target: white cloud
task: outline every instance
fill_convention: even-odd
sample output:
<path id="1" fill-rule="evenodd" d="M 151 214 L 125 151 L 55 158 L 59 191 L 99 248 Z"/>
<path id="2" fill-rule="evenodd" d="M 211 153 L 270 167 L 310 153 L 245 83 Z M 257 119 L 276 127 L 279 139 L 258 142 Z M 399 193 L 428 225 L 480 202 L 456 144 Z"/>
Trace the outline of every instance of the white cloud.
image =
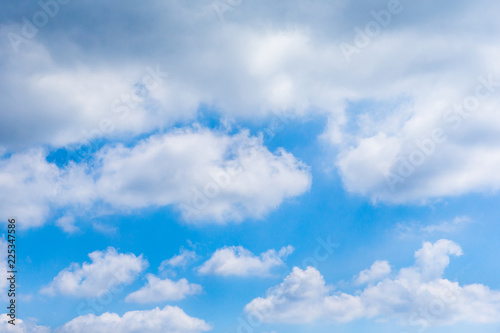
<path id="1" fill-rule="evenodd" d="M 91 314 L 78 317 L 65 324 L 60 328 L 55 330 L 56 333 L 106 333 L 110 332 L 129 333 L 140 333 L 144 332 L 159 333 L 169 332 L 170 333 L 199 333 L 211 330 L 211 326 L 204 321 L 200 319 L 188 316 L 183 310 L 177 307 L 167 306 L 162 309 L 158 308 L 151 310 L 126 312 L 121 318 L 118 314 L 108 312 L 101 315 L 97 316 Z"/>
<path id="2" fill-rule="evenodd" d="M 348 119 L 348 124 L 357 124 L 343 131 L 345 139 L 340 146 L 340 153 L 337 158 L 337 165 L 345 187 L 348 191 L 368 197 L 373 200 L 394 203 L 420 203 L 443 197 L 460 195 L 471 192 L 488 193 L 496 192 L 500 187 L 500 179 L 493 171 L 500 163 L 500 150 L 493 144 L 500 132 L 500 127 L 492 123 L 494 114 L 500 104 L 500 72 L 493 70 L 491 64 L 464 66 L 461 61 L 461 68 L 436 65 L 439 70 L 406 75 L 396 74 L 393 84 L 377 97 L 362 92 L 363 98 L 353 102 L 353 109 L 360 109 Z M 456 41 L 444 41 L 448 36 L 439 36 L 427 41 L 416 33 L 385 36 L 375 47 L 381 56 L 385 47 L 387 60 L 394 63 L 394 73 L 412 66 L 431 52 L 433 57 L 451 59 L 458 57 L 445 50 L 451 44 L 462 49 L 467 47 Z M 399 62 L 394 57 L 404 55 L 406 50 L 413 49 L 417 52 Z M 475 46 L 482 50 L 489 48 L 487 44 L 480 43 Z M 376 56 L 371 49 L 367 50 L 367 56 Z M 498 56 L 498 49 L 490 51 Z M 419 45 L 418 50 L 409 44 Z M 492 84 L 483 84 L 491 79 Z M 436 45 L 441 40 L 441 46 Z"/>
<path id="3" fill-rule="evenodd" d="M 165 260 L 160 264 L 159 269 L 161 271 L 165 269 L 167 267 L 184 267 L 186 266 L 197 258 L 196 252 L 191 250 L 187 250 L 183 248 L 182 247 L 179 254 L 172 257 L 172 258 Z"/>
<path id="4" fill-rule="evenodd" d="M 75 220 L 73 216 L 69 215 L 66 215 L 56 220 L 55 224 L 59 227 L 65 232 L 69 234 L 72 234 L 77 232 L 81 229 L 75 226 Z"/>
<path id="5" fill-rule="evenodd" d="M 189 283 L 185 278 L 181 279 L 176 282 L 167 278 L 165 279 L 161 279 L 151 274 L 146 275 L 147 283 L 144 287 L 128 295 L 125 299 L 126 302 L 141 303 L 155 303 L 167 301 L 176 301 L 184 299 L 187 296 L 201 293 L 202 289 L 200 285 Z"/>
<path id="6" fill-rule="evenodd" d="M 6 131 L 2 142 L 9 150 L 34 144 L 50 144 L 62 146 L 75 142 L 84 142 L 91 133 L 110 138 L 146 133 L 171 126 L 175 121 L 195 119 L 199 105 L 214 105 L 223 117 L 260 120 L 273 115 L 273 111 L 289 110 L 300 115 L 315 110 L 335 110 L 343 93 L 336 93 L 336 81 L 325 86 L 324 80 L 308 74 L 321 68 L 320 64 L 338 69 L 344 62 L 342 55 L 336 51 L 336 45 L 316 45 L 306 26 L 289 29 L 275 29 L 255 30 L 242 23 L 229 27 L 221 25 L 207 25 L 206 18 L 194 14 L 202 5 L 163 4 L 161 11 L 183 13 L 188 9 L 189 15 L 176 15 L 177 26 L 165 27 L 165 20 L 156 20 L 157 25 L 154 29 L 177 31 L 176 52 L 161 50 L 162 58 L 150 55 L 140 59 L 125 55 L 126 71 L 122 65 L 107 59 L 114 51 L 88 59 L 88 52 L 75 51 L 80 40 L 72 40 L 58 49 L 67 48 L 74 52 L 65 66 L 59 65 L 56 52 L 48 45 L 36 40 L 21 54 L 12 53 L 7 42 L 2 44 L 4 62 L 10 65 L 4 70 L 1 85 L 5 86 L 2 96 L 11 112 L 2 113 L 4 120 L 32 130 L 29 134 Z M 191 37 L 198 41 L 196 49 L 179 37 L 187 24 L 193 19 L 205 28 Z M 154 89 L 142 83 L 144 76 L 150 75 L 147 66 L 169 74 L 162 74 Z M 18 25 L 4 26 L 2 32 L 21 29 Z M 167 38 L 163 43 L 168 50 L 174 39 Z M 35 105 L 45 117 L 35 114 L 30 118 Z M 18 91 L 31 98 L 19 99 Z M 129 32 L 145 41 L 136 31 Z M 232 69 L 228 72 L 220 70 L 221 66 Z M 158 43 L 147 45 L 156 50 Z M 34 126 L 41 121 L 48 126 Z M 138 20 L 151 18 L 137 16 Z M 122 6 L 122 10 L 128 10 L 127 6 Z"/>
<path id="7" fill-rule="evenodd" d="M 154 136 L 138 144 L 132 149 L 119 146 L 100 152 L 100 161 L 103 165 L 97 185 L 106 201 L 115 206 L 138 208 L 150 206 L 162 206 L 172 204 L 180 209 L 184 218 L 194 222 L 198 220 L 224 222 L 229 220 L 238 221 L 246 217 L 258 218 L 280 205 L 284 199 L 302 194 L 309 189 L 311 181 L 307 167 L 290 154 L 280 149 L 274 154 L 268 151 L 259 139 L 251 136 L 246 131 L 230 136 L 203 129 L 183 129 L 161 136 Z M 147 168 L 148 173 L 140 172 Z"/>
<path id="8" fill-rule="evenodd" d="M 370 282 L 375 282 L 388 275 L 391 271 L 391 267 L 387 261 L 375 261 L 369 269 L 366 269 L 360 272 L 356 280 L 357 284 L 364 284 Z"/>
<path id="9" fill-rule="evenodd" d="M 22 226 L 34 226 L 43 224 L 53 212 L 53 208 L 63 208 L 67 211 L 82 215 L 93 205 L 105 206 L 104 212 L 123 212 L 148 207 L 173 205 L 188 222 L 217 222 L 240 221 L 245 218 L 261 218 L 270 211 L 275 209 L 285 200 L 302 194 L 310 188 L 311 177 L 307 166 L 282 149 L 272 153 L 264 146 L 261 139 L 250 136 L 246 130 L 232 136 L 202 128 L 184 128 L 162 135 L 155 135 L 140 141 L 131 148 L 120 145 L 105 147 L 96 154 L 95 160 L 86 164 L 70 164 L 64 169 L 46 161 L 44 150 L 34 150 L 16 154 L 9 158 L 0 160 L 0 211 L 16 215 L 23 221 Z M 64 217 L 58 224 L 65 222 L 64 227 L 70 227 Z"/>
<path id="10" fill-rule="evenodd" d="M 445 268 L 449 265 L 450 259 L 450 255 L 460 256 L 463 254 L 460 246 L 453 242 L 448 240 L 443 239 L 433 244 L 429 242 L 425 242 L 422 247 L 422 248 L 415 252 L 415 256 L 416 260 L 415 265 L 416 270 L 424 281 L 430 281 L 440 279 L 444 273 Z"/>
<path id="11" fill-rule="evenodd" d="M 111 332 L 124 333 L 140 333 L 144 332 L 159 333 L 169 332 L 170 333 L 199 333 L 208 331 L 213 328 L 203 320 L 189 316 L 180 308 L 166 305 L 163 309 L 157 308 L 150 310 L 126 312 L 121 318 L 118 314 L 107 312 L 99 316 L 91 314 L 82 316 L 75 318 L 62 326 L 54 330 L 44 326 L 39 326 L 31 322 L 22 320 L 16 318 L 16 325 L 8 324 L 9 317 L 5 314 L 0 314 L 0 331 L 7 333 L 48 333 L 52 332 L 59 333 L 107 333 Z"/>
<path id="12" fill-rule="evenodd" d="M 290 275 L 278 286 L 269 290 L 265 298 L 256 298 L 246 306 L 245 310 L 249 313 L 253 313 L 268 322 L 302 323 L 320 320 L 334 320 L 340 322 L 347 322 L 359 319 L 397 319 L 401 324 L 424 327 L 435 325 L 448 325 L 461 322 L 480 323 L 494 323 L 500 321 L 500 291 L 492 290 L 481 284 L 463 285 L 443 278 L 444 269 L 448 266 L 450 255 L 458 256 L 462 254 L 461 248 L 451 241 L 442 239 L 433 244 L 426 242 L 415 254 L 416 261 L 414 266 L 400 269 L 394 277 L 384 279 L 376 284 L 370 283 L 365 289 L 349 294 L 339 291 L 333 292 L 334 288 L 326 285 L 323 277 L 314 267 L 309 267 L 305 270 L 295 267 Z"/>
<path id="13" fill-rule="evenodd" d="M 75 262 L 59 273 L 48 286 L 42 288 L 41 293 L 53 296 L 57 294 L 68 295 L 78 297 L 96 297 L 102 295 L 111 289 L 122 284 L 131 284 L 137 277 L 148 265 L 147 261 L 140 256 L 138 257 L 133 254 L 126 254 L 118 253 L 115 249 L 110 247 L 105 251 L 95 251 L 89 254 L 92 263 L 85 262 L 81 265 Z"/>
<path id="14" fill-rule="evenodd" d="M 197 272 L 204 274 L 208 274 L 226 276 L 266 276 L 270 275 L 273 268 L 279 266 L 284 265 L 283 259 L 293 252 L 293 246 L 284 247 L 278 252 L 272 249 L 261 254 L 260 257 L 255 255 L 241 246 L 234 246 L 232 247 L 226 247 L 218 250 L 212 255 L 210 259 L 201 265 Z"/>
<path id="15" fill-rule="evenodd" d="M 6 315 L 8 314 L 0 314 L 0 331 L 6 333 L 50 333 L 51 329 L 47 327 L 37 325 L 28 321 L 24 321 L 18 318 L 15 319 L 15 325 L 9 324 L 8 321 L 12 319 Z"/>
<path id="16" fill-rule="evenodd" d="M 269 290 L 266 298 L 256 298 L 245 307 L 246 312 L 257 314 L 265 321 L 272 322 L 284 322 L 288 323 L 311 322 L 322 316 L 325 309 L 325 300 L 331 288 L 326 286 L 323 276 L 315 269 L 309 266 L 305 271 L 295 267 L 292 272 L 280 285 Z M 345 302 L 347 306 L 347 300 Z"/>

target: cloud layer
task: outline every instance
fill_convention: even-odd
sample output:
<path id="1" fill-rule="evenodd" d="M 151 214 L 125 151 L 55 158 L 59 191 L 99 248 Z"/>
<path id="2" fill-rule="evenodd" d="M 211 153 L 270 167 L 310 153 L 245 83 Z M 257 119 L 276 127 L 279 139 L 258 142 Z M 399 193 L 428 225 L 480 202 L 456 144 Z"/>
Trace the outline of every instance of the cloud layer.
<path id="1" fill-rule="evenodd" d="M 194 123 L 201 107 L 213 110 L 223 118 L 238 121 L 252 119 L 265 124 L 277 113 L 285 112 L 299 119 L 321 114 L 328 122 L 322 136 L 337 155 L 334 160 L 347 191 L 366 196 L 372 200 L 396 203 L 412 203 L 473 192 L 489 193 L 498 191 L 500 180 L 495 171 L 500 163 L 497 143 L 500 128 L 495 120 L 499 105 L 500 69 L 496 61 L 500 54 L 496 38 L 500 25 L 493 13 L 498 6 L 483 1 L 471 3 L 459 0 L 444 9 L 441 5 L 402 1 L 393 8 L 386 0 L 362 1 L 356 6 L 345 1 L 330 2 L 295 0 L 285 6 L 258 1 L 228 6 L 222 13 L 211 0 L 192 3 L 153 1 L 149 10 L 139 9 L 127 2 L 119 6 L 92 1 L 85 6 L 75 3 L 61 7 L 57 25 L 47 25 L 37 34 L 46 38 L 30 37 L 18 47 L 5 38 L 0 45 L 2 63 L 0 129 L 0 152 L 16 152 L 26 148 L 43 145 L 61 147 L 99 137 L 110 139 L 131 138 L 166 129 L 178 123 Z M 1 22 L 0 30 L 3 35 L 23 33 L 23 22 Z M 223 220 L 233 203 L 218 204 L 207 216 Z M 107 20 L 91 25 L 93 14 L 88 8 L 113 13 Z M 47 214 L 45 206 L 28 205 L 30 215 Z M 125 24 L 131 16 L 144 29 L 132 29 Z M 347 56 L 341 46 L 348 44 L 357 51 Z M 443 27 L 442 22 L 460 22 L 466 15 L 467 21 Z M 41 9 L 35 4 L 28 8 L 34 13 Z M 120 203 L 131 198 L 113 198 Z M 86 38 L 76 31 L 86 31 Z"/>

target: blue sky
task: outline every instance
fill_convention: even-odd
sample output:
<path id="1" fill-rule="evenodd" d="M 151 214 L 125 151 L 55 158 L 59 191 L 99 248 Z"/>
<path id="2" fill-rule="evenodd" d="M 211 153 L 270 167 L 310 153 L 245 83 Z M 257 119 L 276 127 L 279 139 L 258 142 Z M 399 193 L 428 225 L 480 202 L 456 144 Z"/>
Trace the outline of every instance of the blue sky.
<path id="1" fill-rule="evenodd" d="M 6 266 L 8 217 L 17 219 L 17 326 L 10 325 L 5 314 L 0 315 L 0 332 L 87 332 L 257 333 L 306 332 L 499 332 L 500 322 L 498 194 L 500 79 L 497 6 L 486 1 L 441 3 L 402 1 L 293 0 L 285 2 L 231 0 L 117 2 L 44 0 L 40 2 L 4 1 L 0 7 L 0 212 L 3 223 L 0 264 Z M 0 282 L 2 304 L 7 304 L 7 283 Z"/>

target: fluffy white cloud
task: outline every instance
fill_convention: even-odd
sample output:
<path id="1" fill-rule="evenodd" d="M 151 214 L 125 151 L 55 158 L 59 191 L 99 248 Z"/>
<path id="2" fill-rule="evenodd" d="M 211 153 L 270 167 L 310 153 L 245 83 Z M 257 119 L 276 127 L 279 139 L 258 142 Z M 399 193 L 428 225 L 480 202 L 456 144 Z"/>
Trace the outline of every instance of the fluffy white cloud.
<path id="1" fill-rule="evenodd" d="M 213 328 L 203 320 L 188 316 L 181 308 L 170 306 L 166 306 L 162 309 L 156 308 L 152 310 L 136 311 L 127 312 L 121 317 L 117 314 L 108 312 L 98 316 L 91 314 L 75 318 L 64 325 L 54 330 L 44 326 L 39 326 L 31 322 L 16 319 L 16 325 L 12 325 L 8 323 L 9 317 L 5 314 L 0 314 L 0 331 L 7 333 L 48 333 L 52 332 L 59 333 L 107 333 L 111 332 L 124 333 L 140 333 L 144 332 L 159 333 L 169 332 L 170 333 L 199 333 L 208 331 Z"/>
<path id="2" fill-rule="evenodd" d="M 138 208 L 154 205 L 161 206 L 171 204 L 177 205 L 186 220 L 195 222 L 200 219 L 222 222 L 229 220 L 240 220 L 245 217 L 260 218 L 269 211 L 279 206 L 284 199 L 302 194 L 309 189 L 311 180 L 307 167 L 290 154 L 281 149 L 274 154 L 268 151 L 259 138 L 252 137 L 245 131 L 232 136 L 222 134 L 203 129 L 183 129 L 161 136 L 154 136 L 138 144 L 131 149 L 119 146 L 102 151 L 100 155 L 102 166 L 97 186 L 108 202 L 115 206 Z M 141 171 L 147 169 L 147 174 Z"/>
<path id="3" fill-rule="evenodd" d="M 177 307 L 167 306 L 162 309 L 158 308 L 146 311 L 133 311 L 127 312 L 121 317 L 117 314 L 108 312 L 98 316 L 92 314 L 78 317 L 70 321 L 60 328 L 55 330 L 56 333 L 106 333 L 110 332 L 129 333 L 140 333 L 144 332 L 159 333 L 169 332 L 170 333 L 199 333 L 211 330 L 211 326 L 204 321 L 200 319 L 188 316 L 183 310 Z"/>
<path id="4" fill-rule="evenodd" d="M 391 267 L 387 261 L 375 261 L 369 269 L 366 269 L 360 272 L 356 280 L 357 284 L 362 284 L 379 280 L 384 277 L 391 273 Z"/>
<path id="5" fill-rule="evenodd" d="M 58 294 L 69 295 L 79 297 L 96 297 L 102 295 L 111 289 L 122 284 L 131 284 L 143 270 L 147 268 L 148 264 L 146 260 L 142 258 L 142 255 L 137 257 L 133 254 L 126 254 L 118 253 L 115 249 L 110 247 L 105 251 L 95 251 L 89 254 L 92 263 L 85 262 L 82 264 L 74 263 L 59 273 L 48 286 L 42 288 L 41 293 L 52 296 Z"/>
<path id="6" fill-rule="evenodd" d="M 286 199 L 300 195 L 310 188 L 311 177 L 307 166 L 282 149 L 272 153 L 263 144 L 260 138 L 250 136 L 247 131 L 230 135 L 202 128 L 184 128 L 162 135 L 155 135 L 140 141 L 133 147 L 107 146 L 97 152 L 93 162 L 76 164 L 72 163 L 63 168 L 47 161 L 43 150 L 32 150 L 0 160 L 0 211 L 17 215 L 22 222 L 21 226 L 34 226 L 43 224 L 55 208 L 63 207 L 68 211 L 81 215 L 92 205 L 106 206 L 106 211 L 126 211 L 148 207 L 174 205 L 187 221 L 220 222 L 239 221 L 245 218 L 260 218 L 277 207 Z M 73 232 L 74 225 L 64 217 L 56 223 Z"/>
<path id="7" fill-rule="evenodd" d="M 493 117 L 500 104 L 500 72 L 487 60 L 465 66 L 457 59 L 457 66 L 436 66 L 440 69 L 406 75 L 397 72 L 409 68 L 432 51 L 433 62 L 441 58 L 454 59 L 458 55 L 450 53 L 449 45 L 453 44 L 464 50 L 467 45 L 449 39 L 444 35 L 425 41 L 418 33 L 386 35 L 372 48 L 365 50 L 367 56 L 385 53 L 386 59 L 394 63 L 393 84 L 378 97 L 362 93 L 366 100 L 360 99 L 352 102 L 353 115 L 347 117 L 347 124 L 353 124 L 343 128 L 344 139 L 342 143 L 334 142 L 341 148 L 337 160 L 337 165 L 346 189 L 378 201 L 397 203 L 420 203 L 435 198 L 460 195 L 471 192 L 496 192 L 500 187 L 500 179 L 494 171 L 500 163 L 500 150 L 494 144 L 500 134 L 500 126 L 493 122 Z M 500 50 L 489 47 L 491 41 L 477 44 L 481 55 L 498 56 Z M 420 45 L 419 50 L 402 61 L 395 59 L 413 48 L 409 44 Z"/>
<path id="8" fill-rule="evenodd" d="M 497 107 L 498 101 L 491 101 L 485 103 L 475 116 L 467 119 L 455 130 L 451 125 L 437 119 L 425 119 L 425 115 L 415 115 L 403 123 L 396 133 L 389 133 L 390 130 L 382 127 L 378 133 L 359 138 L 356 144 L 343 151 L 338 160 L 338 167 L 347 190 L 370 197 L 374 201 L 382 201 L 395 203 L 424 202 L 432 198 L 459 195 L 470 192 L 496 192 L 500 186 L 500 180 L 494 172 L 500 162 L 500 152 L 492 143 L 492 138 L 497 136 L 497 130 L 487 122 L 492 121 L 489 117 Z M 447 110 L 439 110 L 439 105 L 431 109 L 436 113 L 446 114 Z M 457 119 L 461 119 L 461 115 L 454 115 Z"/>
<path id="9" fill-rule="evenodd" d="M 197 284 L 191 284 L 184 278 L 177 281 L 178 282 L 168 279 L 161 279 L 151 274 L 146 275 L 147 283 L 144 287 L 128 295 L 125 299 L 126 302 L 141 303 L 156 303 L 166 301 L 175 301 L 184 299 L 187 296 L 201 293 L 202 287 Z"/>
<path id="10" fill-rule="evenodd" d="M 365 289 L 349 294 L 339 291 L 333 292 L 333 287 L 326 285 L 323 277 L 315 268 L 309 267 L 305 270 L 296 267 L 282 284 L 269 290 L 265 298 L 256 298 L 246 306 L 245 310 L 256 315 L 269 322 L 305 323 L 321 319 L 345 322 L 360 319 L 398 319 L 402 324 L 426 327 L 432 325 L 446 325 L 460 322 L 483 323 L 500 322 L 500 291 L 492 290 L 481 284 L 463 285 L 443 278 L 444 269 L 448 266 L 450 255 L 462 255 L 461 247 L 451 241 L 442 239 L 433 244 L 428 242 L 424 243 L 422 248 L 415 253 L 416 262 L 414 266 L 400 269 L 394 277 L 388 277 L 377 283 L 369 283 Z"/>
<path id="11" fill-rule="evenodd" d="M 324 279 L 316 269 L 308 267 L 305 271 L 295 267 L 290 275 L 286 277 L 283 283 L 276 287 L 269 290 L 266 298 L 256 298 L 245 307 L 245 312 L 256 314 L 265 321 L 274 322 L 285 322 L 289 323 L 310 322 L 320 317 L 324 311 L 324 300 L 327 296 L 330 290 L 325 284 Z"/>
<path id="12" fill-rule="evenodd" d="M 267 251 L 257 256 L 241 246 L 234 246 L 232 247 L 226 247 L 218 250 L 213 254 L 209 260 L 204 263 L 199 267 L 198 272 L 205 274 L 209 274 L 225 276 L 266 276 L 270 275 L 273 268 L 284 264 L 283 259 L 293 252 L 293 246 L 283 247 L 278 253 L 273 249 Z"/>
<path id="13" fill-rule="evenodd" d="M 15 321 L 15 325 L 9 324 L 8 321 L 12 319 L 6 315 L 8 314 L 0 314 L 0 331 L 6 333 L 50 333 L 51 329 L 47 327 L 37 325 L 33 323 L 29 322 L 16 318 Z"/>

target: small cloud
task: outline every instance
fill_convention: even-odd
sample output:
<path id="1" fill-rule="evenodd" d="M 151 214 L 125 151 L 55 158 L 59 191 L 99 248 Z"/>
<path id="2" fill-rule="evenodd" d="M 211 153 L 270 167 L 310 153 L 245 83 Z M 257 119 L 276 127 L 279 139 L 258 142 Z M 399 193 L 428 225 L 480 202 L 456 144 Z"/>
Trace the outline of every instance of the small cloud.
<path id="1" fill-rule="evenodd" d="M 422 228 L 421 230 L 428 233 L 440 232 L 447 233 L 457 232 L 464 228 L 467 225 L 473 222 L 469 217 L 465 216 L 461 216 L 459 217 L 455 217 L 451 222 L 449 221 L 443 222 L 439 224 L 431 225 Z"/>
<path id="2" fill-rule="evenodd" d="M 197 258 L 195 251 L 191 250 L 187 250 L 183 248 L 181 248 L 180 253 L 176 255 L 169 259 L 165 260 L 160 264 L 159 269 L 161 271 L 165 270 L 168 267 L 175 267 L 173 268 L 181 267 L 185 267 L 190 263 L 196 260 Z"/>
<path id="3" fill-rule="evenodd" d="M 255 255 L 241 246 L 227 247 L 217 250 L 208 261 L 205 262 L 198 270 L 199 273 L 225 276 L 266 276 L 270 275 L 271 269 L 278 266 L 284 265 L 283 259 L 293 252 L 295 249 L 291 246 L 283 247 L 278 253 L 273 249 L 267 251 L 258 256 Z"/>
<path id="4" fill-rule="evenodd" d="M 362 284 L 374 282 L 378 281 L 385 277 L 391 273 L 391 267 L 387 261 L 375 261 L 369 269 L 366 269 L 360 272 L 355 282 L 360 285 Z"/>
<path id="5" fill-rule="evenodd" d="M 397 228 L 396 232 L 400 238 L 404 238 L 422 234 L 429 234 L 438 233 L 447 234 L 460 232 L 462 230 L 468 225 L 474 222 L 472 219 L 466 216 L 455 217 L 452 221 L 446 221 L 435 224 L 428 225 L 424 225 L 420 222 L 404 223 L 399 223 L 396 228 Z"/>
<path id="6" fill-rule="evenodd" d="M 67 268 L 61 271 L 53 280 L 49 285 L 41 289 L 41 293 L 46 295 L 53 296 L 57 294 L 68 295 L 78 297 L 97 297 L 102 295 L 112 288 L 122 284 L 129 284 L 133 282 L 139 274 L 147 268 L 148 262 L 140 255 L 118 253 L 114 248 L 110 247 L 105 251 L 94 251 L 88 255 L 92 263 L 84 262 L 83 264 L 73 263 Z"/>
<path id="7" fill-rule="evenodd" d="M 115 227 L 110 225 L 103 224 L 99 222 L 95 222 L 94 224 L 93 222 L 93 229 L 98 232 L 105 235 L 112 235 L 117 233 L 118 231 L 119 230 Z"/>
<path id="8" fill-rule="evenodd" d="M 73 234 L 79 232 L 80 230 L 79 228 L 75 226 L 75 220 L 73 216 L 69 215 L 64 215 L 64 216 L 56 220 L 55 224 L 65 232 L 69 234 Z"/>
<path id="9" fill-rule="evenodd" d="M 141 304 L 150 303 L 155 303 L 167 301 L 176 301 L 184 299 L 187 296 L 201 293 L 202 287 L 197 284 L 191 284 L 185 279 L 181 279 L 177 282 L 169 279 L 161 279 L 152 274 L 146 275 L 147 283 L 144 287 L 128 295 L 125 299 L 126 302 L 143 303 Z"/>

